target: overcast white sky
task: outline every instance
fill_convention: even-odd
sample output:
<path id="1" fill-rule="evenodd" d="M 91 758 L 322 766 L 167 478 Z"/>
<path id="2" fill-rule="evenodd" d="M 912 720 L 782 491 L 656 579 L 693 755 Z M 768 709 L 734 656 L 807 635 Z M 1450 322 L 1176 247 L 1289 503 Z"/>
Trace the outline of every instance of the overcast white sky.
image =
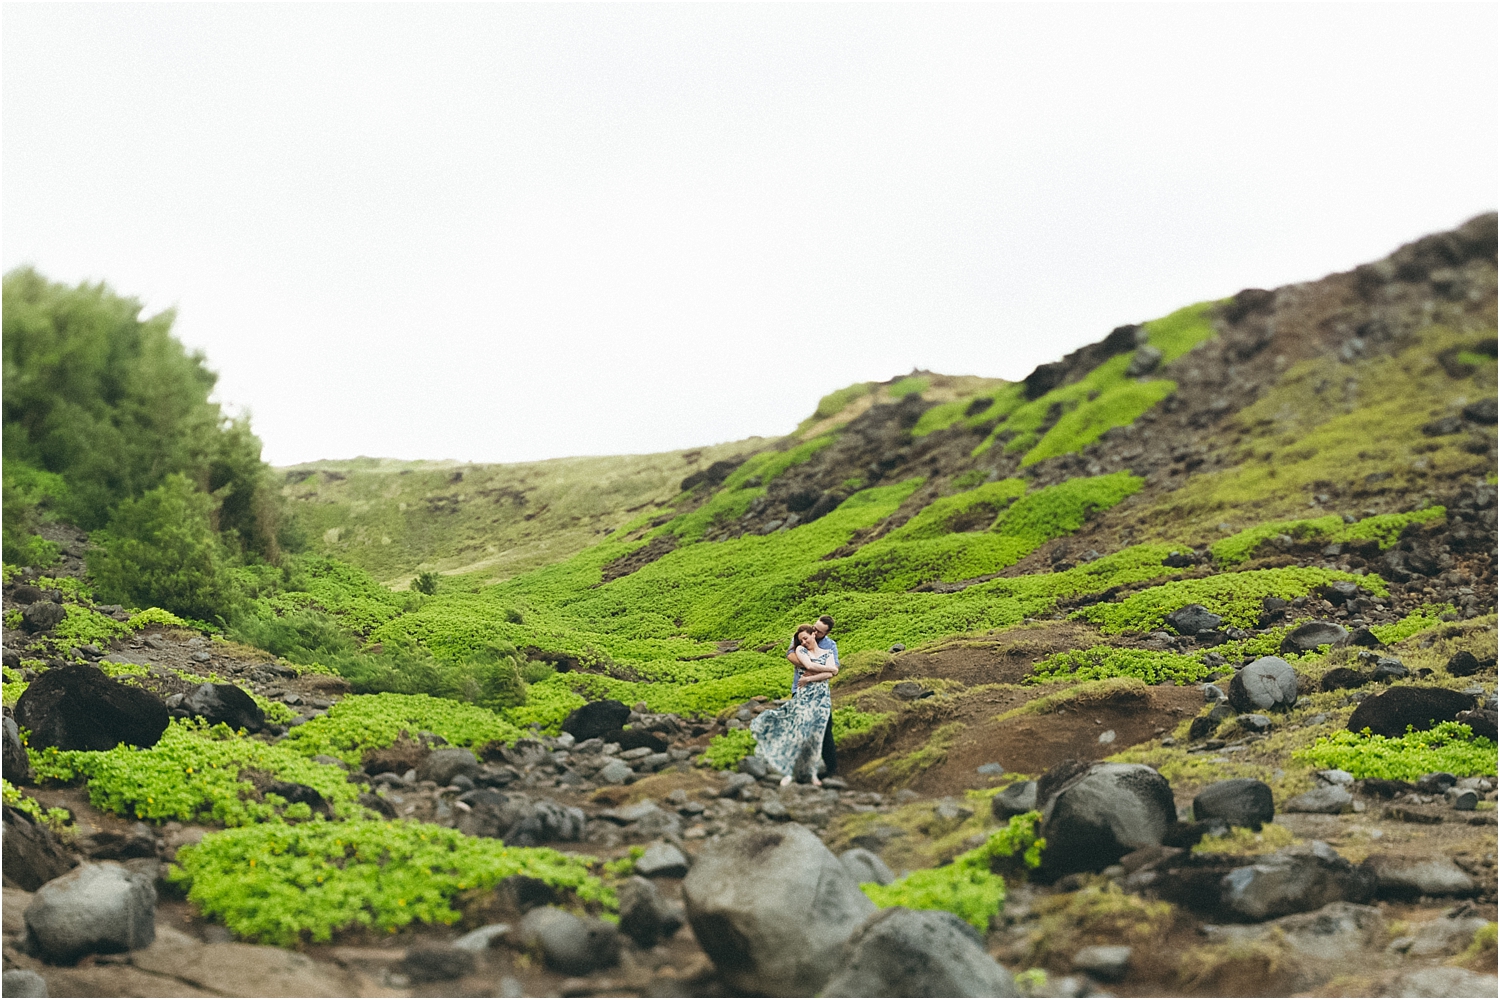
<path id="1" fill-rule="evenodd" d="M 220 372 L 219 399 L 249 409 L 272 463 L 366 455 L 494 461 L 660 450 L 789 431 L 832 388 L 921 368 L 1013 378 L 1109 331 L 1195 301 L 1340 271 L 1497 205 L 1497 8 L 1494 4 L 857 6 L 24 5 L 4 4 L 0 256 L 6 269 L 29 262 L 57 281 L 102 280 L 156 309 L 178 307 L 177 332 Z"/>

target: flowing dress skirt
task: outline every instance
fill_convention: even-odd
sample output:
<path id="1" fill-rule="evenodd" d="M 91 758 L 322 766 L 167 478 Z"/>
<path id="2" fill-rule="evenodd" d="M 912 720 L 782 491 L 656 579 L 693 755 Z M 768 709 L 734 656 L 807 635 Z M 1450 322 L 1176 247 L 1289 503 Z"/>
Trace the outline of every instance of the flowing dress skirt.
<path id="1" fill-rule="evenodd" d="M 814 682 L 798 688 L 791 700 L 784 705 L 762 712 L 752 722 L 750 728 L 757 741 L 757 755 L 784 775 L 794 775 L 798 780 L 809 779 L 817 773 L 825 728 L 831 713 L 831 696 L 827 682 Z"/>

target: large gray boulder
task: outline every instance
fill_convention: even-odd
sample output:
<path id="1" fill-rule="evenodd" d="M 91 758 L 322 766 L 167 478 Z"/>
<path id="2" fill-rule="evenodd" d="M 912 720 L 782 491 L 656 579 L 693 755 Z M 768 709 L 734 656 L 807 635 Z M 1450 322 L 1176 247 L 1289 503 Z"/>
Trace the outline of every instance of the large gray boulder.
<path id="1" fill-rule="evenodd" d="M 1229 702 L 1235 708 L 1244 714 L 1289 707 L 1295 703 L 1298 691 L 1297 677 L 1291 666 L 1283 658 L 1265 655 L 1237 671 L 1229 686 Z"/>
<path id="2" fill-rule="evenodd" d="M 1414 900 L 1422 896 L 1472 896 L 1478 892 L 1478 886 L 1472 877 L 1446 857 L 1436 856 L 1418 859 L 1376 855 L 1366 859 L 1365 866 L 1375 873 L 1377 881 L 1377 892 L 1382 898 Z"/>
<path id="3" fill-rule="evenodd" d="M 987 954 L 973 928 L 948 911 L 914 911 L 898 907 L 875 912 L 860 926 L 845 945 L 842 964 L 821 995 L 834 997 L 1019 997 L 1012 975 Z"/>
<path id="4" fill-rule="evenodd" d="M 1195 820 L 1221 819 L 1231 826 L 1247 827 L 1256 830 L 1274 818 L 1274 805 L 1272 791 L 1268 785 L 1255 779 L 1239 778 L 1215 782 L 1204 789 L 1193 801 L 1193 816 Z"/>
<path id="5" fill-rule="evenodd" d="M 619 930 L 642 948 L 653 947 L 658 941 L 671 938 L 683 924 L 683 913 L 664 898 L 654 883 L 639 875 L 629 878 L 619 891 Z"/>
<path id="6" fill-rule="evenodd" d="M 52 964 L 68 964 L 87 954 L 120 952 L 148 947 L 155 938 L 156 893 L 150 878 L 112 862 L 84 864 L 39 888 L 24 913 L 28 939 L 37 953 Z"/>
<path id="7" fill-rule="evenodd" d="M 1048 841 L 1043 856 L 1043 870 L 1053 875 L 1100 870 L 1141 847 L 1159 845 L 1177 817 L 1169 782 L 1150 766 L 1136 764 L 1102 763 L 1085 767 L 1056 786 L 1044 776 L 1038 787 L 1047 796 L 1042 808 L 1040 835 Z"/>
<path id="8" fill-rule="evenodd" d="M 895 875 L 882 859 L 872 851 L 856 847 L 845 851 L 839 857 L 840 862 L 858 884 L 872 882 L 882 885 L 888 885 L 895 880 Z"/>
<path id="9" fill-rule="evenodd" d="M 1178 633 L 1185 636 L 1194 636 L 1200 632 L 1217 629 L 1224 620 L 1221 616 L 1210 611 L 1200 604 L 1189 604 L 1167 615 L 1164 620 Z"/>
<path id="10" fill-rule="evenodd" d="M 992 797 L 992 814 L 996 820 L 1003 822 L 1008 821 L 1011 817 L 1029 812 L 1037 808 L 1037 782 L 1033 781 L 1014 782 Z"/>
<path id="11" fill-rule="evenodd" d="M 730 989 L 774 996 L 811 996 L 819 993 L 840 964 L 843 945 L 875 907 L 841 863 L 811 831 L 790 822 L 773 829 L 751 829 L 708 847 L 699 855 L 682 886 L 690 924 L 697 939 Z"/>
<path id="12" fill-rule="evenodd" d="M 1287 850 L 1260 857 L 1254 863 L 1232 869 L 1221 880 L 1221 904 L 1226 911 L 1237 919 L 1257 922 L 1296 913 L 1307 912 L 1341 900 L 1356 903 L 1368 903 L 1375 894 L 1376 878 L 1369 870 L 1355 867 L 1325 843 L 1316 840 L 1302 850 Z"/>
<path id="13" fill-rule="evenodd" d="M 431 781 L 440 786 L 446 786 L 452 783 L 453 779 L 461 774 L 472 779 L 478 775 L 479 764 L 474 754 L 470 750 L 459 748 L 441 748 L 432 751 L 417 768 L 417 781 Z"/>
<path id="14" fill-rule="evenodd" d="M 619 933 L 613 925 L 591 918 L 583 918 L 551 906 L 533 909 L 523 917 L 518 928 L 518 937 L 523 946 L 540 951 L 548 968 L 569 975 L 584 975 L 596 969 L 612 966 L 619 960 Z"/>
<path id="15" fill-rule="evenodd" d="M 1324 621 L 1310 621 L 1294 629 L 1285 636 L 1280 646 L 1280 652 L 1302 653 L 1315 651 L 1319 646 L 1336 644 L 1348 638 L 1349 633 L 1344 627 L 1336 623 Z"/>
<path id="16" fill-rule="evenodd" d="M 6 997 L 18 997 L 45 998 L 50 996 L 45 978 L 32 970 L 13 969 L 3 972 L 3 981 L 0 981 L 0 994 Z"/>

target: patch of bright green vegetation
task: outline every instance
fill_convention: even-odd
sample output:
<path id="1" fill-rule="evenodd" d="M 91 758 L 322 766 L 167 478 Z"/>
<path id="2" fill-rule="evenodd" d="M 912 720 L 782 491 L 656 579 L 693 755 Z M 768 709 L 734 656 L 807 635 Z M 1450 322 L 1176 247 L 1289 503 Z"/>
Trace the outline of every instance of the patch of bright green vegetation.
<path id="1" fill-rule="evenodd" d="M 754 501 L 765 494 L 767 485 L 792 467 L 803 464 L 836 440 L 836 435 L 827 434 L 784 451 L 765 451 L 753 456 L 729 475 L 720 491 L 700 507 L 673 520 L 664 530 L 672 532 L 685 542 L 697 541 L 717 527 L 725 526 L 742 516 Z"/>
<path id="2" fill-rule="evenodd" d="M 68 833 L 72 823 L 72 815 L 68 810 L 61 808 L 45 808 L 33 798 L 24 794 L 7 780 L 0 779 L 0 792 L 3 792 L 3 802 L 7 807 L 30 816 L 35 822 L 50 829 L 55 833 L 62 834 Z"/>
<path id="3" fill-rule="evenodd" d="M 1310 541 L 1340 543 L 1358 540 L 1376 540 L 1382 549 L 1391 547 L 1397 542 L 1402 531 L 1408 524 L 1429 522 L 1445 517 L 1446 509 L 1439 505 L 1408 513 L 1373 516 L 1347 525 L 1338 514 L 1312 519 L 1274 522 L 1247 529 L 1210 545 L 1210 552 L 1220 566 L 1234 566 L 1249 560 L 1264 541 L 1284 534 L 1296 541 Z"/>
<path id="4" fill-rule="evenodd" d="M 322 716 L 292 730 L 278 746 L 309 757 L 324 753 L 356 765 L 367 750 L 390 747 L 404 730 L 413 739 L 420 730 L 435 733 L 455 746 L 477 749 L 492 741 L 513 742 L 523 734 L 516 726 L 489 710 L 422 694 L 408 695 L 388 693 L 346 697 Z"/>
<path id="5" fill-rule="evenodd" d="M 1099 645 L 1083 650 L 1072 650 L 1054 654 L 1037 663 L 1029 680 L 1036 683 L 1070 680 L 1085 681 L 1119 677 L 1135 678 L 1150 686 L 1170 680 L 1178 685 L 1202 681 L 1211 670 L 1200 657 L 1161 651 Z"/>
<path id="6" fill-rule="evenodd" d="M 1496 395 L 1496 366 L 1486 365 L 1459 379 L 1450 375 L 1437 358 L 1446 348 L 1468 345 L 1472 336 L 1433 326 L 1416 334 L 1396 355 L 1376 357 L 1341 367 L 1338 380 L 1330 380 L 1324 360 L 1309 360 L 1293 365 L 1269 391 L 1235 416 L 1223 433 L 1237 442 L 1228 453 L 1234 467 L 1197 475 L 1141 513 L 1140 523 L 1170 537 L 1209 536 L 1219 522 L 1250 524 L 1299 516 L 1316 493 L 1356 497 L 1389 491 L 1395 494 L 1421 491 L 1428 482 L 1448 482 L 1494 474 L 1486 455 L 1466 452 L 1464 435 L 1429 437 L 1420 428 L 1429 421 L 1456 411 L 1465 401 Z"/>
<path id="7" fill-rule="evenodd" d="M 1104 702 L 1126 697 L 1145 694 L 1145 683 L 1138 678 L 1127 676 L 1113 676 L 1074 685 L 1031 700 L 996 717 L 998 722 L 1026 715 L 1049 714 L 1066 705 Z"/>
<path id="8" fill-rule="evenodd" d="M 1443 603 L 1430 603 L 1422 606 L 1399 621 L 1388 625 L 1373 625 L 1370 630 L 1383 644 L 1390 645 L 1404 640 L 1441 623 L 1443 614 L 1450 613 L 1455 610 L 1451 604 Z"/>
<path id="9" fill-rule="evenodd" d="M 1193 853 L 1240 855 L 1248 856 L 1272 852 L 1298 843 L 1298 838 L 1289 828 L 1272 823 L 1265 823 L 1259 832 L 1243 827 L 1233 827 L 1227 835 L 1206 834 L 1192 849 Z"/>
<path id="10" fill-rule="evenodd" d="M 921 376 L 907 376 L 896 381 L 886 388 L 886 393 L 892 400 L 898 400 L 913 394 L 918 394 L 927 390 L 931 383 L 929 378 Z"/>
<path id="11" fill-rule="evenodd" d="M 1000 385 L 934 406 L 923 413 L 912 431 L 914 437 L 920 437 L 952 426 L 961 422 L 968 427 L 979 427 L 1007 417 L 1024 402 L 1024 383 L 1005 383 Z M 979 453 L 988 448 L 988 440 L 974 451 Z"/>
<path id="12" fill-rule="evenodd" d="M 1313 568 L 1288 567 L 1216 575 L 1197 579 L 1173 581 L 1141 591 L 1118 602 L 1096 604 L 1076 611 L 1073 617 L 1096 623 L 1105 633 L 1117 633 L 1129 630 L 1148 632 L 1164 628 L 1166 615 L 1188 604 L 1199 604 L 1224 617 L 1226 626 L 1254 628 L 1260 614 L 1262 597 L 1273 596 L 1288 600 L 1307 595 L 1317 588 L 1336 580 L 1353 580 L 1380 597 L 1388 593 L 1382 579 L 1375 575 L 1356 576 L 1346 572 Z"/>
<path id="13" fill-rule="evenodd" d="M 891 718 L 891 713 L 881 712 L 865 712 L 852 705 L 845 705 L 833 709 L 832 716 L 834 740 L 836 747 L 849 737 L 868 732 Z"/>
<path id="14" fill-rule="evenodd" d="M 740 760 L 755 753 L 757 742 L 753 734 L 747 728 L 728 731 L 712 738 L 703 755 L 703 764 L 716 770 L 724 770 L 734 768 Z"/>
<path id="15" fill-rule="evenodd" d="M 185 629 L 194 628 L 193 624 L 184 619 L 161 608 L 152 607 L 138 612 L 130 616 L 125 625 L 130 631 L 140 631 L 151 625 Z"/>
<path id="16" fill-rule="evenodd" d="M 65 649 L 69 646 L 79 646 L 91 643 L 105 647 L 112 639 L 129 635 L 131 630 L 128 626 L 104 615 L 75 604 L 64 605 L 66 618 L 53 629 L 52 636 L 57 645 Z"/>
<path id="17" fill-rule="evenodd" d="M 613 910 L 617 905 L 613 892 L 589 871 L 594 859 L 543 848 L 506 847 L 499 839 L 468 837 L 455 830 L 416 822 L 357 821 L 344 823 L 266 824 L 207 834 L 199 844 L 182 848 L 168 878 L 186 887 L 188 899 L 207 915 L 220 919 L 239 938 L 286 947 L 329 940 L 336 930 L 368 928 L 392 933 L 414 922 L 447 926 L 461 917 L 452 904 L 461 893 L 489 890 L 511 875 L 525 875 L 569 892 L 583 903 Z"/>
<path id="18" fill-rule="evenodd" d="M 991 921 L 1002 909 L 1005 897 L 1005 880 L 990 871 L 992 860 L 1020 855 L 1027 867 L 1038 868 L 1046 840 L 1035 837 L 1035 828 L 1041 814 L 1033 812 L 1011 818 L 1007 826 L 991 834 L 983 845 L 959 856 L 949 865 L 916 871 L 886 886 L 867 882 L 860 887 L 881 908 L 900 906 L 915 910 L 939 909 L 954 913 L 982 934 L 987 932 Z"/>
<path id="19" fill-rule="evenodd" d="M 1462 777 L 1497 774 L 1497 746 L 1493 741 L 1474 736 L 1469 726 L 1450 721 L 1440 723 L 1430 730 L 1408 733 L 1393 739 L 1373 734 L 1342 731 L 1318 739 L 1313 746 L 1292 752 L 1293 758 L 1321 768 L 1336 768 L 1348 771 L 1358 779 L 1375 778 L 1411 781 L 1429 773 L 1443 771 Z"/>
<path id="20" fill-rule="evenodd" d="M 1028 483 L 1019 479 L 1007 479 L 986 484 L 952 495 L 939 498 L 926 506 L 903 525 L 888 534 L 885 539 L 890 542 L 922 540 L 940 537 L 958 530 L 986 530 L 994 526 L 1001 512 L 1026 493 Z M 976 520 L 974 514 L 989 516 L 987 521 L 956 529 L 953 523 L 966 520 Z"/>
<path id="21" fill-rule="evenodd" d="M 362 788 L 348 782 L 342 768 L 314 763 L 285 746 L 237 738 L 223 725 L 210 730 L 199 725 L 172 720 L 159 743 L 145 750 L 121 746 L 109 751 L 60 751 L 55 748 L 28 751 L 38 779 L 65 782 L 87 776 L 90 801 L 97 808 L 126 817 L 152 821 L 217 822 L 233 827 L 281 817 L 307 819 L 312 814 L 306 803 L 289 803 L 270 793 L 257 802 L 254 784 L 241 776 L 247 770 L 261 771 L 279 780 L 310 786 L 322 795 L 338 817 L 349 818 L 366 815 L 357 800 Z"/>

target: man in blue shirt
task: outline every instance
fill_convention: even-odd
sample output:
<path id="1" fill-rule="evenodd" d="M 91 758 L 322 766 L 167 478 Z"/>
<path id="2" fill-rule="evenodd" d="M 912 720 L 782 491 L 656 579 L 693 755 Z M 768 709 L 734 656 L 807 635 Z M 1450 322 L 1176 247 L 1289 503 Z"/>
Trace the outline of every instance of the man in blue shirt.
<path id="1" fill-rule="evenodd" d="M 817 631 L 817 643 L 820 649 L 833 651 L 835 664 L 839 663 L 838 648 L 836 642 L 829 637 L 834 622 L 831 616 L 823 615 L 815 623 Z M 823 737 L 822 748 L 822 758 L 826 767 L 825 777 L 835 774 L 837 759 L 833 735 L 832 719 L 830 715 Z M 795 690 L 801 674 L 801 665 L 794 652 L 795 640 L 787 648 L 787 658 L 794 666 L 793 690 Z"/>

